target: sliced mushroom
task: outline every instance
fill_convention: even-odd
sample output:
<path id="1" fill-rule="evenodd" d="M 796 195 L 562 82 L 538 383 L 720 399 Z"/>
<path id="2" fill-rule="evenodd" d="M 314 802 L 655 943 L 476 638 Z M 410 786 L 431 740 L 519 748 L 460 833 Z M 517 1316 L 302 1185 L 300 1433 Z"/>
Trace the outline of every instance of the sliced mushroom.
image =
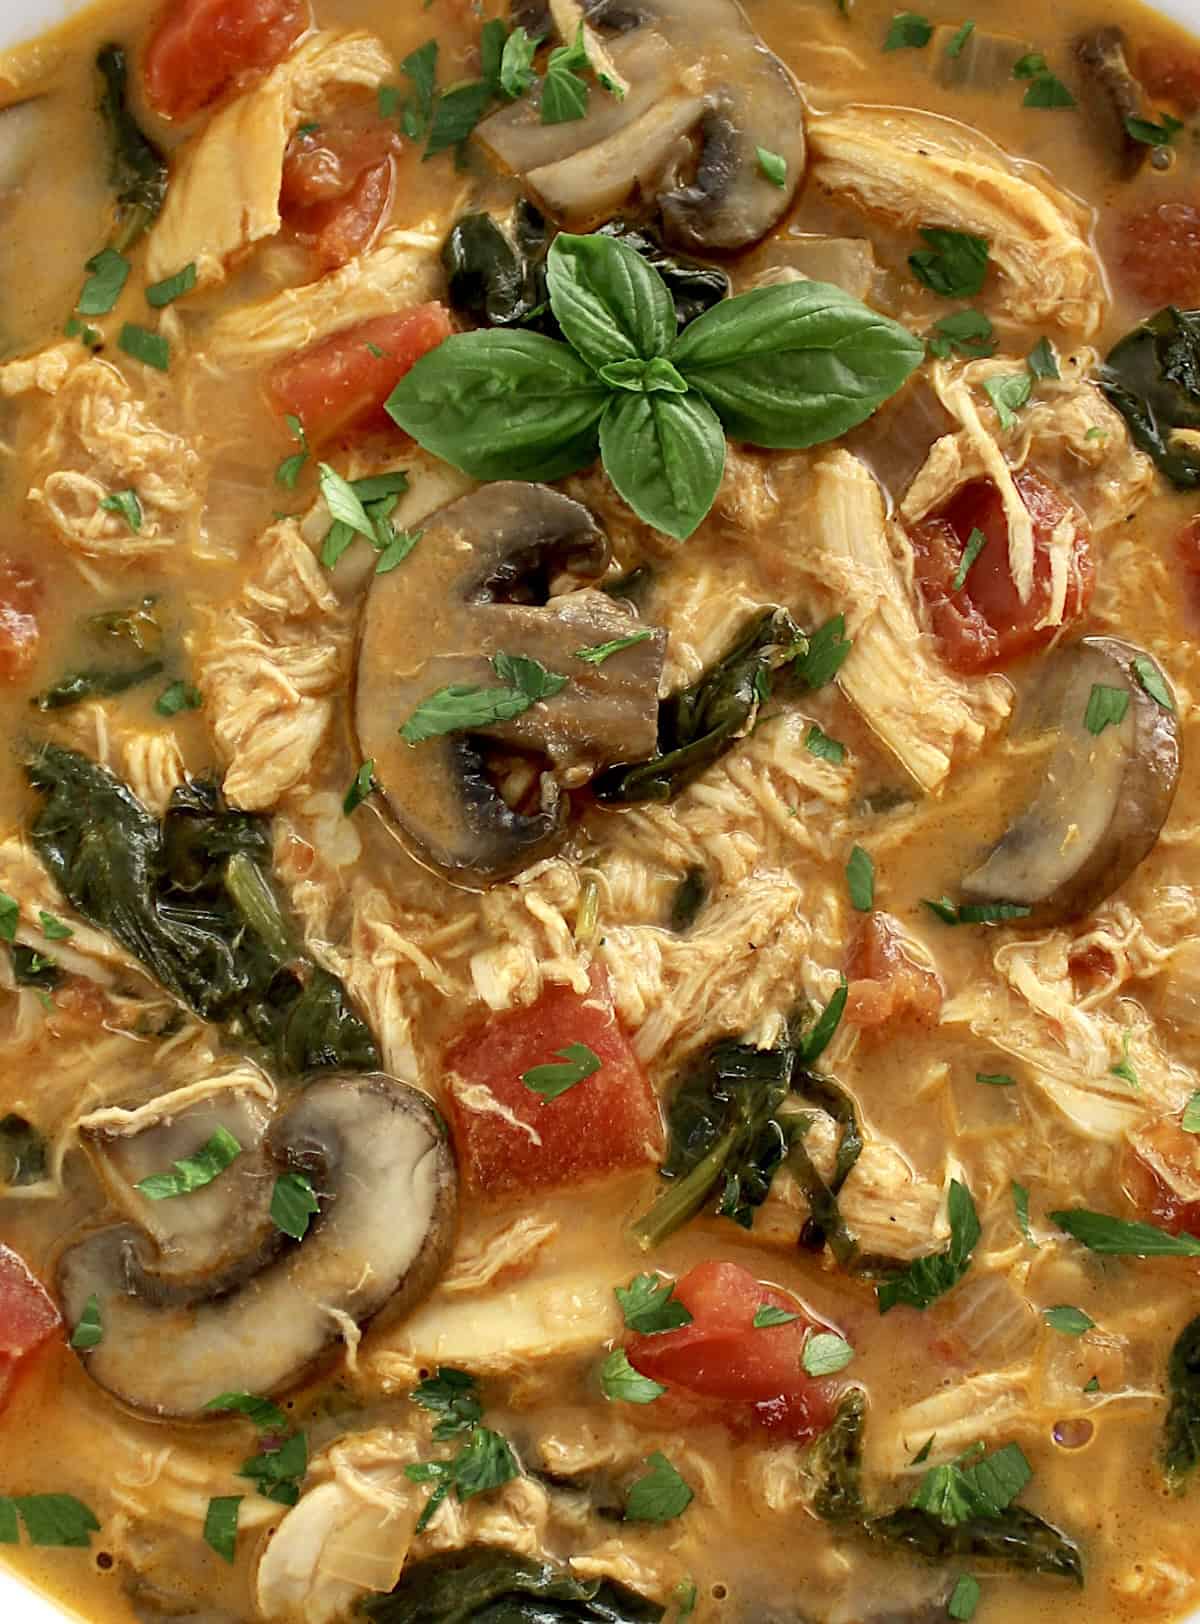
<path id="1" fill-rule="evenodd" d="M 125 1224 L 96 1231 L 64 1252 L 58 1270 L 59 1289 L 68 1325 L 76 1326 L 93 1294 L 98 1300 L 104 1335 L 98 1345 L 80 1356 L 93 1380 L 132 1407 L 160 1416 L 198 1417 L 211 1399 L 228 1390 L 275 1394 L 297 1380 L 351 1324 L 361 1326 L 379 1314 L 398 1319 L 430 1290 L 451 1243 L 456 1199 L 455 1169 L 443 1122 L 424 1095 L 383 1074 L 344 1074 L 315 1080 L 275 1122 L 262 1141 L 272 1174 L 303 1171 L 319 1197 L 320 1210 L 302 1241 L 291 1242 L 231 1291 L 227 1266 L 163 1301 L 156 1260 L 144 1233 Z M 209 1187 L 222 1200 L 230 1223 L 236 1223 L 242 1188 L 225 1170 Z M 196 1193 L 166 1200 L 164 1222 L 186 1225 L 186 1204 L 199 1198 Z"/>
<path id="2" fill-rule="evenodd" d="M 946 24 L 935 28 L 930 48 L 926 55 L 927 62 L 939 83 L 952 88 L 980 90 L 992 93 L 1011 79 L 1016 64 L 1035 49 L 1033 43 L 1009 35 L 991 32 L 977 26 L 973 27 L 964 42 L 960 25 Z"/>
<path id="3" fill-rule="evenodd" d="M 479 730 L 487 738 L 549 758 L 552 768 L 572 785 L 583 783 L 603 766 L 653 753 L 657 734 L 658 690 L 666 633 L 641 626 L 632 610 L 591 588 L 550 597 L 557 574 L 598 579 L 609 561 L 608 542 L 585 508 L 544 486 L 498 481 L 452 504 L 435 517 L 402 570 L 374 578 L 364 616 L 357 665 L 355 713 L 360 754 L 374 762 L 374 773 L 393 818 L 417 857 L 462 881 L 486 882 L 513 872 L 547 850 L 563 829 L 566 811 L 558 777 L 542 775 L 540 804 L 533 810 L 513 809 L 490 780 L 476 735 L 455 733 L 410 746 L 399 731 L 421 702 L 452 683 L 495 688 L 500 681 L 490 661 L 495 654 L 527 655 L 569 680 L 562 692 L 511 720 Z M 577 651 L 648 630 L 651 635 L 597 663 L 581 660 Z"/>
<path id="4" fill-rule="evenodd" d="M 1171 807 L 1180 771 L 1180 738 L 1175 713 L 1155 700 L 1143 685 L 1134 662 L 1166 687 L 1160 668 L 1137 647 L 1112 637 L 1089 637 L 1061 650 L 1040 668 L 1033 713 L 1025 725 L 1036 731 L 1053 730 L 1058 738 L 1037 792 L 978 868 L 964 878 L 963 895 L 971 901 L 1007 901 L 1029 906 L 1031 926 L 1053 925 L 1085 915 L 1119 887 L 1152 848 Z M 1123 719 L 1093 733 L 1086 721 L 1094 689 L 1116 689 L 1128 697 Z"/>
<path id="5" fill-rule="evenodd" d="M 145 1273 L 146 1290 L 156 1301 L 191 1300 L 198 1291 L 209 1293 L 232 1288 L 260 1268 L 278 1248 L 283 1236 L 270 1220 L 271 1166 L 264 1143 L 276 1099 L 274 1086 L 256 1069 L 245 1067 L 174 1091 L 135 1109 L 107 1107 L 86 1115 L 78 1124 L 80 1138 L 113 1206 L 145 1233 L 155 1248 Z M 138 1189 L 139 1181 L 171 1171 L 175 1163 L 195 1156 L 220 1128 L 231 1133 L 242 1152 L 215 1181 L 182 1198 L 153 1201 Z"/>
<path id="6" fill-rule="evenodd" d="M 0 195 L 21 184 L 37 158 L 39 142 L 45 135 L 46 103 L 39 98 L 10 104 L 0 110 Z"/>
<path id="7" fill-rule="evenodd" d="M 792 203 L 805 165 L 804 113 L 798 88 L 781 61 L 763 45 L 735 0 L 624 0 L 585 7 L 589 24 L 603 40 L 613 65 L 631 87 L 623 100 L 594 93 L 584 119 L 542 126 L 532 103 L 503 110 L 479 126 L 478 137 L 497 161 L 524 177 L 532 191 L 561 223 L 575 229 L 592 228 L 638 195 L 657 198 L 667 236 L 675 245 L 698 251 L 737 251 L 760 239 L 778 223 Z M 694 135 L 700 147 L 692 178 L 681 185 L 673 173 L 682 136 Z M 778 186 L 763 173 L 757 154 L 761 146 L 785 161 L 785 182 Z"/>
<path id="8" fill-rule="evenodd" d="M 1074 43 L 1074 55 L 1082 70 L 1083 108 L 1104 154 L 1122 178 L 1133 178 L 1152 150 L 1145 143 L 1135 140 L 1128 131 L 1127 120 L 1150 116 L 1144 90 L 1131 70 L 1126 55 L 1126 38 L 1123 30 L 1117 25 L 1103 25 L 1079 35 Z"/>

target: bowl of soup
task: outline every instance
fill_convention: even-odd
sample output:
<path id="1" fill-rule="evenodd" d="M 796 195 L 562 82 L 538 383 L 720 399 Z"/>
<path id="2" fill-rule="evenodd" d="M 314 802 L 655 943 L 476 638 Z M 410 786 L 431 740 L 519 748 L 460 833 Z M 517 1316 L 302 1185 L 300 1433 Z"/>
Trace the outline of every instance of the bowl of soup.
<path id="1" fill-rule="evenodd" d="M 20 1624 L 343 1624 L 513 1620 L 760 1624 L 1187 1620 L 1200 1603 L 1195 1534 L 1200 1433 L 1200 841 L 1191 819 L 1200 594 L 1200 19 L 1192 6 L 922 11 L 761 0 L 437 0 L 403 9 L 366 0 L 104 0 L 85 8 L 20 0 L 0 22 L 0 728 L 0 1607 Z"/>

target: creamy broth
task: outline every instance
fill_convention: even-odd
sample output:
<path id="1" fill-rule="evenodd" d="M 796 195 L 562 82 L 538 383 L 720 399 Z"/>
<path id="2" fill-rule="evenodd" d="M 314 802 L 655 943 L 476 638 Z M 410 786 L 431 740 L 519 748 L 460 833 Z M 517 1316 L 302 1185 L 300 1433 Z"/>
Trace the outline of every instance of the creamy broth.
<path id="1" fill-rule="evenodd" d="M 306 1442 L 311 1469 L 296 1512 L 258 1494 L 237 1468 L 264 1444 L 243 1417 L 161 1419 L 113 1396 L 58 1330 L 20 1368 L 4 1403 L 2 1495 L 74 1494 L 99 1520 L 88 1549 L 5 1548 L 14 1569 L 86 1619 L 338 1620 L 440 1551 L 507 1548 L 618 1581 L 676 1616 L 750 1623 L 944 1618 L 962 1575 L 979 1578 L 981 1622 L 1184 1619 L 1197 1596 L 1196 1501 L 1166 1488 L 1161 1461 L 1170 1350 L 1196 1308 L 1195 1260 L 1103 1256 L 1070 1240 L 1048 1214 L 1073 1207 L 1185 1229 L 1197 1158 L 1180 1120 L 1197 1082 L 1196 985 L 1200 916 L 1193 583 L 1175 549 L 1198 504 L 1135 453 L 1115 412 L 1064 456 L 1081 506 L 1110 479 L 1114 512 L 1093 521 L 1094 597 L 1054 643 L 972 675 L 946 674 L 909 558 L 889 588 L 917 606 L 906 726 L 921 732 L 930 672 L 969 696 L 943 769 L 922 780 L 888 744 L 871 686 L 776 687 L 725 755 L 666 804 L 603 805 L 576 775 L 564 839 L 493 878 L 443 872 L 378 792 L 347 816 L 342 800 L 363 763 L 354 717 L 359 629 L 377 555 L 361 536 L 329 567 L 318 461 L 351 479 L 408 471 L 388 524 L 434 545 L 440 510 L 476 487 L 395 429 L 333 434 L 288 483 L 278 469 L 304 448 L 265 393 L 270 368 L 366 315 L 352 279 L 304 334 L 256 349 L 237 325 L 247 307 L 316 282 L 323 268 L 288 229 L 239 248 L 208 284 L 157 312 L 143 298 L 161 221 L 128 252 L 133 269 L 114 309 L 97 317 L 98 361 L 63 327 L 114 218 L 107 151 L 96 109 L 95 52 L 112 39 L 128 49 L 136 115 L 179 168 L 226 106 L 263 88 L 257 73 L 176 126 L 147 107 L 139 77 L 160 7 L 107 0 L 0 63 L 0 98 L 38 108 L 37 162 L 0 188 L 0 467 L 6 519 L 0 554 L 35 577 L 36 654 L 0 690 L 0 891 L 20 904 L 19 942 L 58 967 L 33 986 L 0 977 L 0 1114 L 30 1121 L 48 1144 L 47 1179 L 0 1189 L 0 1237 L 56 1295 L 63 1253 L 122 1214 L 79 1144 L 78 1120 L 106 1106 L 135 1107 L 240 1065 L 277 1075 L 279 1113 L 297 1097 L 295 1082 L 242 1027 L 203 1020 L 59 894 L 28 841 L 43 801 L 26 779 L 29 749 L 51 740 L 109 768 L 160 818 L 176 784 L 224 776 L 229 803 L 270 818 L 271 878 L 297 953 L 340 978 L 389 1075 L 430 1095 L 462 1135 L 460 1040 L 561 987 L 585 1003 L 593 964 L 606 972 L 617 1019 L 665 1111 L 705 1048 L 723 1038 L 778 1045 L 797 1004 L 813 1019 L 849 975 L 852 1004 L 819 1063 L 858 1108 L 866 1148 L 844 1191 L 847 1224 L 895 1271 L 947 1247 L 949 1180 L 969 1188 L 983 1229 L 969 1269 L 929 1306 L 879 1313 L 876 1276 L 797 1243 L 810 1208 L 789 1162 L 745 1229 L 705 1209 L 647 1253 L 628 1229 L 669 1188 L 650 1153 L 488 1196 L 460 1160 L 457 1223 L 430 1294 L 362 1332 L 270 1393 Z M 1136 210 L 1198 195 L 1197 114 L 1161 97 L 1145 116 L 1178 107 L 1185 127 L 1129 178 L 1083 107 L 1029 108 L 1006 67 L 963 87 L 943 82 L 948 35 L 884 53 L 892 7 L 745 0 L 747 22 L 796 79 L 811 117 L 808 178 L 780 223 L 742 254 L 711 254 L 741 292 L 788 263 L 804 235 L 870 243 L 866 302 L 922 337 L 953 310 L 985 311 L 1009 372 L 1047 335 L 1065 372 L 1017 413 L 1087 391 L 1099 357 L 1161 304 L 1129 289 L 1121 224 Z M 605 1397 L 600 1363 L 630 1339 L 612 1292 L 649 1268 L 674 1281 L 713 1261 L 737 1265 L 854 1348 L 827 1391 L 867 1394 L 862 1495 L 876 1516 L 908 1503 L 928 1469 L 1015 1443 L 1033 1470 L 1019 1502 L 1079 1548 L 1083 1586 L 954 1554 L 932 1566 L 813 1509 L 821 1446 L 681 1382 L 648 1404 Z M 1045 780 L 1053 741 L 1023 726 L 1052 662 L 1078 635 L 1119 637 L 1162 663 L 1175 695 L 1182 764 L 1172 809 L 1151 849 L 1112 894 L 1065 921 L 949 926 L 936 916 Z M 1079 216 L 1104 312 L 1094 331 L 1011 318 L 995 272 L 980 296 L 940 297 L 908 273 L 917 231 L 822 188 L 811 148 L 820 117 L 865 103 L 926 110 L 987 136 Z M 779 604 L 808 632 L 841 612 L 853 640 L 874 580 L 804 565 L 832 499 L 830 446 L 769 452 L 732 442 L 714 510 L 683 544 L 636 519 L 595 466 L 556 483 L 593 512 L 612 548 L 603 581 L 650 568 L 628 625 L 666 629 L 663 695 L 711 669 L 756 610 Z M 468 211 L 508 212 L 522 187 L 490 166 L 478 139 L 428 160 L 403 136 L 382 231 L 410 231 L 423 290 L 391 307 L 447 300 L 440 243 Z M 522 1475 L 444 1510 L 413 1540 L 419 1491 L 402 1467 L 448 1454 L 409 1392 L 440 1363 L 477 1378 L 487 1426 L 510 1442 Z M 276 1607 L 260 1600 L 259 1561 L 308 1505 L 366 1465 L 394 1508 Z M 393 65 L 436 37 L 441 87 L 478 75 L 482 6 L 314 0 L 321 30 L 368 30 Z M 870 853 L 875 893 L 937 1004 L 870 1018 L 845 866 L 854 847 Z M 974 29 L 1040 52 L 1086 103 L 1071 43 L 1099 20 L 1086 4 L 997 6 L 977 6 Z M 884 408 L 844 439 L 875 503 L 874 465 L 898 529 L 908 484 L 937 430 L 901 476 Z M 622 1520 L 622 1498 L 655 1450 L 668 1457 L 695 1497 L 664 1522 Z M 30 701 L 78 669 L 127 669 L 153 658 L 162 669 L 121 695 L 40 711 Z M 141 533 L 78 492 L 52 511 L 46 478 L 65 469 L 113 492 L 143 483 Z M 1126 0 L 1117 14 L 1134 65 L 1151 45 L 1200 63 L 1200 46 Z M 84 420 L 98 365 L 115 415 L 141 414 L 140 451 L 89 441 Z M 144 367 L 117 346 L 124 321 L 168 335 L 169 370 Z M 242 1496 L 233 1562 L 203 1537 L 211 1501 Z M 147 598 L 157 627 L 146 650 L 95 625 Z M 680 880 L 702 869 L 706 899 L 683 932 L 668 928 Z M 1071 1336 L 1044 1317 L 1066 1304 L 1092 1323 Z M 173 1359 L 168 1330 L 137 1349 L 148 1366 Z M 1014 463 L 1018 457 L 977 386 L 975 405 Z M 836 761 L 807 748 L 814 727 L 846 748 Z M 1019 1227 L 1013 1184 L 1027 1191 L 1031 1238 Z M 163 715 L 172 684 L 201 702 Z M 826 1175 L 837 1133 L 821 1122 Z M 18 371 L 39 356 L 53 382 Z M 719 46 L 696 69 L 720 76 Z"/>

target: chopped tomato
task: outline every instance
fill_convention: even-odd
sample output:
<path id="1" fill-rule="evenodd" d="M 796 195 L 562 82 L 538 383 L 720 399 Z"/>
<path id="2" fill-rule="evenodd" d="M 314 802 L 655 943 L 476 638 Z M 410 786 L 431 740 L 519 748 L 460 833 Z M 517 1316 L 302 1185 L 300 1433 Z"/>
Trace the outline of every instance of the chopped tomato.
<path id="1" fill-rule="evenodd" d="M 1200 53 L 1185 51 L 1177 43 L 1149 45 L 1138 54 L 1138 77 L 1152 100 L 1172 102 L 1178 111 L 1189 115 L 1200 109 Z"/>
<path id="2" fill-rule="evenodd" d="M 643 1375 L 691 1394 L 750 1405 L 758 1423 L 796 1439 L 814 1436 L 829 1425 L 836 1406 L 834 1388 L 805 1374 L 801 1362 L 804 1343 L 813 1330 L 829 1330 L 790 1295 L 759 1282 L 748 1270 L 734 1263 L 709 1262 L 697 1266 L 677 1282 L 674 1295 L 693 1316 L 690 1324 L 667 1332 L 634 1336 L 625 1346 L 630 1361 Z M 754 1327 L 755 1316 L 763 1307 L 773 1307 L 798 1317 L 782 1325 Z"/>
<path id="3" fill-rule="evenodd" d="M 564 1187 L 659 1162 L 665 1144 L 658 1101 L 617 1019 L 603 974 L 594 970 L 590 992 L 584 997 L 565 987 L 550 987 L 531 1007 L 498 1015 L 459 1040 L 444 1059 L 460 1169 L 473 1188 L 491 1197 Z M 543 1098 L 521 1079 L 535 1067 L 561 1063 L 557 1052 L 577 1043 L 586 1046 L 599 1060 L 601 1066 L 554 1098 Z"/>
<path id="4" fill-rule="evenodd" d="M 41 596 L 40 582 L 29 566 L 14 559 L 0 559 L 0 681 L 14 681 L 28 674 L 36 659 L 40 633 L 35 608 Z"/>
<path id="5" fill-rule="evenodd" d="M 1183 572 L 1188 606 L 1196 616 L 1200 618 L 1200 513 L 1190 519 L 1175 537 L 1175 555 Z"/>
<path id="6" fill-rule="evenodd" d="M 301 420 L 311 444 L 322 444 L 348 431 L 390 426 L 383 406 L 400 378 L 424 355 L 453 332 L 448 310 L 435 301 L 398 314 L 377 317 L 340 332 L 278 364 L 268 376 L 267 388 L 273 407 L 280 415 L 291 413 Z"/>
<path id="7" fill-rule="evenodd" d="M 1151 310 L 1170 304 L 1189 307 L 1200 303 L 1200 209 L 1188 200 L 1164 201 L 1121 218 L 1115 260 L 1115 278 Z"/>
<path id="8" fill-rule="evenodd" d="M 1034 555 L 1033 585 L 1027 602 L 1022 603 L 1009 569 L 1007 518 L 999 490 L 991 479 L 974 480 L 962 486 L 939 511 L 910 527 L 918 585 L 927 605 L 942 657 L 953 670 L 965 673 L 999 669 L 1059 636 L 1062 626 L 1039 626 L 1051 604 L 1051 538 L 1057 526 L 1075 510 L 1065 496 L 1031 467 L 1014 473 L 1016 488 L 1033 521 Z M 1094 568 L 1083 519 L 1079 516 L 1071 549 L 1062 624 L 1068 625 L 1084 616 L 1094 589 Z M 978 529 L 986 540 L 956 591 L 954 582 L 973 531 Z"/>
<path id="9" fill-rule="evenodd" d="M 875 911 L 864 917 L 850 946 L 846 966 L 848 992 L 844 1018 L 862 1028 L 882 1027 L 894 1021 L 908 1019 L 925 1024 L 935 1023 L 940 1012 L 944 990 L 936 972 L 918 961 L 898 921 L 885 912 Z"/>
<path id="10" fill-rule="evenodd" d="M 60 1316 L 48 1294 L 17 1253 L 0 1243 L 0 1402 L 2 1402 L 23 1362 L 38 1350 L 60 1325 Z"/>
<path id="11" fill-rule="evenodd" d="M 1200 1143 L 1194 1134 L 1185 1133 L 1181 1124 L 1181 1113 L 1177 1112 L 1153 1120 L 1139 1129 L 1126 1157 L 1125 1172 L 1126 1191 L 1141 1216 L 1175 1234 L 1186 1232 L 1200 1237 Z"/>
<path id="12" fill-rule="evenodd" d="M 347 263 L 370 244 L 388 212 L 394 185 L 394 155 L 402 147 L 398 134 L 380 120 L 372 108 L 365 116 L 361 108 L 345 109 L 334 121 L 298 132 L 292 139 L 284 163 L 280 202 L 283 219 L 300 240 L 311 245 L 324 271 Z"/>
<path id="13" fill-rule="evenodd" d="M 144 71 L 147 99 L 158 114 L 173 120 L 188 119 L 216 99 L 245 75 L 269 69 L 281 61 L 309 23 L 308 0 L 176 0 L 160 20 L 146 50 Z"/>

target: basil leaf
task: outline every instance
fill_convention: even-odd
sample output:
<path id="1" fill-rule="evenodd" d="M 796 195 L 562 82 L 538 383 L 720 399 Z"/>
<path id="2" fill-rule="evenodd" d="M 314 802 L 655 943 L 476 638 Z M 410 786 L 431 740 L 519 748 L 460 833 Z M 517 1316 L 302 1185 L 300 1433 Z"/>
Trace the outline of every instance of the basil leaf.
<path id="1" fill-rule="evenodd" d="M 693 1492 L 678 1472 L 660 1451 L 654 1451 L 645 1463 L 650 1470 L 631 1485 L 626 1497 L 624 1513 L 626 1520 L 659 1523 L 669 1521 L 682 1514 L 694 1497 Z"/>
<path id="2" fill-rule="evenodd" d="M 243 1496 L 221 1496 L 209 1498 L 203 1529 L 203 1540 L 228 1564 L 234 1564 L 239 1511 Z"/>
<path id="3" fill-rule="evenodd" d="M 621 394 L 611 399 L 600 422 L 600 445 L 604 468 L 619 494 L 642 520 L 680 541 L 691 535 L 711 508 L 724 470 L 726 445 L 720 422 L 709 403 L 695 395 Z"/>
<path id="4" fill-rule="evenodd" d="M 812 1335 L 806 1339 L 801 1356 L 801 1364 L 806 1373 L 814 1377 L 831 1375 L 845 1368 L 854 1359 L 854 1348 L 841 1336 L 835 1333 L 821 1332 Z"/>
<path id="5" fill-rule="evenodd" d="M 1019 373 L 996 375 L 984 380 L 983 389 L 997 412 L 1001 429 L 1006 430 L 1012 427 L 1016 421 L 1015 412 L 1027 403 L 1030 397 L 1033 381 L 1031 373 L 1027 370 Z"/>
<path id="6" fill-rule="evenodd" d="M 772 1304 L 763 1303 L 756 1309 L 752 1323 L 753 1328 L 772 1328 L 795 1322 L 801 1317 L 798 1313 L 790 1312 Z"/>
<path id="7" fill-rule="evenodd" d="M 112 247 L 107 247 L 86 262 L 86 268 L 89 274 L 75 309 L 82 315 L 97 316 L 110 313 L 117 303 L 129 277 L 131 268 L 130 261 Z"/>
<path id="8" fill-rule="evenodd" d="M 133 358 L 157 370 L 165 372 L 169 369 L 170 351 L 168 339 L 135 323 L 125 323 L 120 330 L 117 341 L 120 349 Z"/>
<path id="9" fill-rule="evenodd" d="M 495 329 L 451 336 L 419 360 L 399 382 L 385 405 L 390 417 L 426 449 L 476 479 L 556 480 L 596 460 L 599 422 L 610 394 L 569 346 L 530 332 Z"/>
<path id="10" fill-rule="evenodd" d="M 363 500 L 350 483 L 326 463 L 318 463 L 320 492 L 334 521 L 373 542 L 375 538 L 375 532 L 370 518 L 364 509 Z"/>
<path id="11" fill-rule="evenodd" d="M 785 188 L 787 184 L 787 161 L 781 155 L 757 145 L 756 154 L 760 170 L 766 179 L 779 188 Z"/>
<path id="12" fill-rule="evenodd" d="M 667 356 L 691 386 L 711 402 L 730 437 L 771 449 L 803 448 L 837 438 L 860 423 L 897 390 L 923 359 L 924 345 L 915 336 L 832 285 L 810 281 L 754 290 L 721 302 L 687 325 Z"/>
<path id="13" fill-rule="evenodd" d="M 922 15 L 910 12 L 905 12 L 894 15 L 882 48 L 886 53 L 901 48 L 922 48 L 928 44 L 933 34 L 933 25 Z"/>
<path id="14" fill-rule="evenodd" d="M 1133 672 L 1142 689 L 1162 708 L 1174 713 L 1175 707 L 1172 694 L 1161 669 L 1149 655 L 1139 654 L 1132 661 Z"/>
<path id="15" fill-rule="evenodd" d="M 158 1201 L 186 1195 L 211 1183 L 242 1153 L 242 1146 L 225 1127 L 218 1127 L 208 1141 L 192 1156 L 174 1162 L 172 1172 L 152 1175 L 137 1182 L 135 1186 L 147 1199 Z"/>
<path id="16" fill-rule="evenodd" d="M 654 633 L 649 629 L 643 629 L 627 636 L 594 645 L 577 648 L 573 657 L 598 666 L 612 656 L 651 638 Z"/>
<path id="17" fill-rule="evenodd" d="M 99 1346 L 103 1339 L 103 1325 L 98 1296 L 93 1293 L 87 1301 L 70 1339 L 70 1346 L 74 1349 L 83 1351 Z"/>
<path id="18" fill-rule="evenodd" d="M 277 1228 L 295 1240 L 303 1240 L 311 1217 L 319 1213 L 319 1205 L 311 1182 L 307 1176 L 298 1172 L 286 1172 L 276 1178 L 270 1206 L 270 1215 Z"/>
<path id="19" fill-rule="evenodd" d="M 647 1273 L 634 1277 L 627 1286 L 614 1288 L 614 1293 L 621 1309 L 626 1327 L 640 1334 L 649 1335 L 664 1333 L 692 1323 L 692 1315 L 684 1305 L 674 1297 L 674 1281 L 664 1281 L 659 1275 Z"/>
<path id="20" fill-rule="evenodd" d="M 176 274 L 146 287 L 145 298 L 154 309 L 163 308 L 195 288 L 197 284 L 197 266 L 193 261 Z"/>
<path id="21" fill-rule="evenodd" d="M 1165 1256 L 1200 1256 L 1200 1239 L 1188 1234 L 1173 1235 L 1149 1223 L 1125 1220 L 1083 1208 L 1073 1208 L 1049 1213 L 1053 1222 L 1090 1250 L 1103 1255 L 1144 1257 Z"/>
<path id="22" fill-rule="evenodd" d="M 99 1531 L 101 1525 L 90 1508 L 72 1495 L 52 1493 L 12 1497 L 10 1502 L 18 1511 L 32 1545 L 40 1547 L 84 1548 L 89 1546 L 91 1533 Z"/>
<path id="23" fill-rule="evenodd" d="M 867 913 L 872 911 L 874 904 L 874 864 L 869 854 L 856 844 L 852 849 L 846 868 L 847 885 L 852 907 L 857 911 Z"/>
<path id="24" fill-rule="evenodd" d="M 643 1405 L 653 1402 L 668 1390 L 665 1386 L 644 1375 L 631 1364 L 624 1349 L 619 1348 L 612 1351 L 605 1359 L 600 1368 L 600 1383 L 605 1396 L 610 1400 Z"/>
<path id="25" fill-rule="evenodd" d="M 677 335 L 675 305 L 661 275 L 627 244 L 606 235 L 579 236 L 562 233 L 555 238 L 546 259 L 547 283 L 553 315 L 573 348 L 594 370 L 614 361 L 646 361 L 664 354 Z"/>
<path id="26" fill-rule="evenodd" d="M 1094 1327 L 1095 1323 L 1082 1309 L 1069 1305 L 1059 1305 L 1042 1310 L 1043 1316 L 1049 1326 L 1059 1333 L 1074 1337 L 1081 1336 Z"/>
<path id="27" fill-rule="evenodd" d="M 955 298 L 973 297 L 981 292 L 989 264 L 989 240 L 963 232 L 935 227 L 921 227 L 920 234 L 931 247 L 910 253 L 908 262 L 917 280 L 934 292 L 944 297 Z"/>
<path id="28" fill-rule="evenodd" d="M 1185 127 L 1184 122 L 1165 112 L 1160 123 L 1137 117 L 1125 117 L 1124 128 L 1127 134 L 1136 142 L 1154 147 L 1163 147 L 1171 145 L 1174 135 Z"/>
<path id="29" fill-rule="evenodd" d="M 518 99 L 530 89 L 536 77 L 532 65 L 537 50 L 541 42 L 540 38 L 531 38 L 524 26 L 517 26 L 508 36 L 504 44 L 496 80 L 499 90 L 511 100 Z"/>
<path id="30" fill-rule="evenodd" d="M 977 1579 L 970 1574 L 959 1575 L 947 1604 L 947 1616 L 961 1624 L 967 1624 L 973 1617 L 981 1596 L 981 1587 Z"/>
<path id="31" fill-rule="evenodd" d="M 226 1392 L 204 1404 L 205 1411 L 235 1413 L 245 1417 L 260 1430 L 286 1429 L 287 1419 L 283 1411 L 271 1400 L 244 1392 Z"/>
<path id="32" fill-rule="evenodd" d="M 806 749 L 817 758 L 826 760 L 836 765 L 842 764 L 846 754 L 845 745 L 825 734 L 818 724 L 811 723 L 804 741 Z"/>
<path id="33" fill-rule="evenodd" d="M 601 1069 L 601 1060 L 587 1044 L 573 1042 L 555 1051 L 561 1063 L 547 1063 L 533 1067 L 523 1073 L 521 1079 L 524 1085 L 547 1101 L 555 1099 Z"/>
<path id="34" fill-rule="evenodd" d="M 1085 712 L 1084 722 L 1087 729 L 1092 735 L 1098 735 L 1111 725 L 1120 725 L 1128 710 L 1130 697 L 1127 689 L 1094 682 L 1091 688 Z"/>

